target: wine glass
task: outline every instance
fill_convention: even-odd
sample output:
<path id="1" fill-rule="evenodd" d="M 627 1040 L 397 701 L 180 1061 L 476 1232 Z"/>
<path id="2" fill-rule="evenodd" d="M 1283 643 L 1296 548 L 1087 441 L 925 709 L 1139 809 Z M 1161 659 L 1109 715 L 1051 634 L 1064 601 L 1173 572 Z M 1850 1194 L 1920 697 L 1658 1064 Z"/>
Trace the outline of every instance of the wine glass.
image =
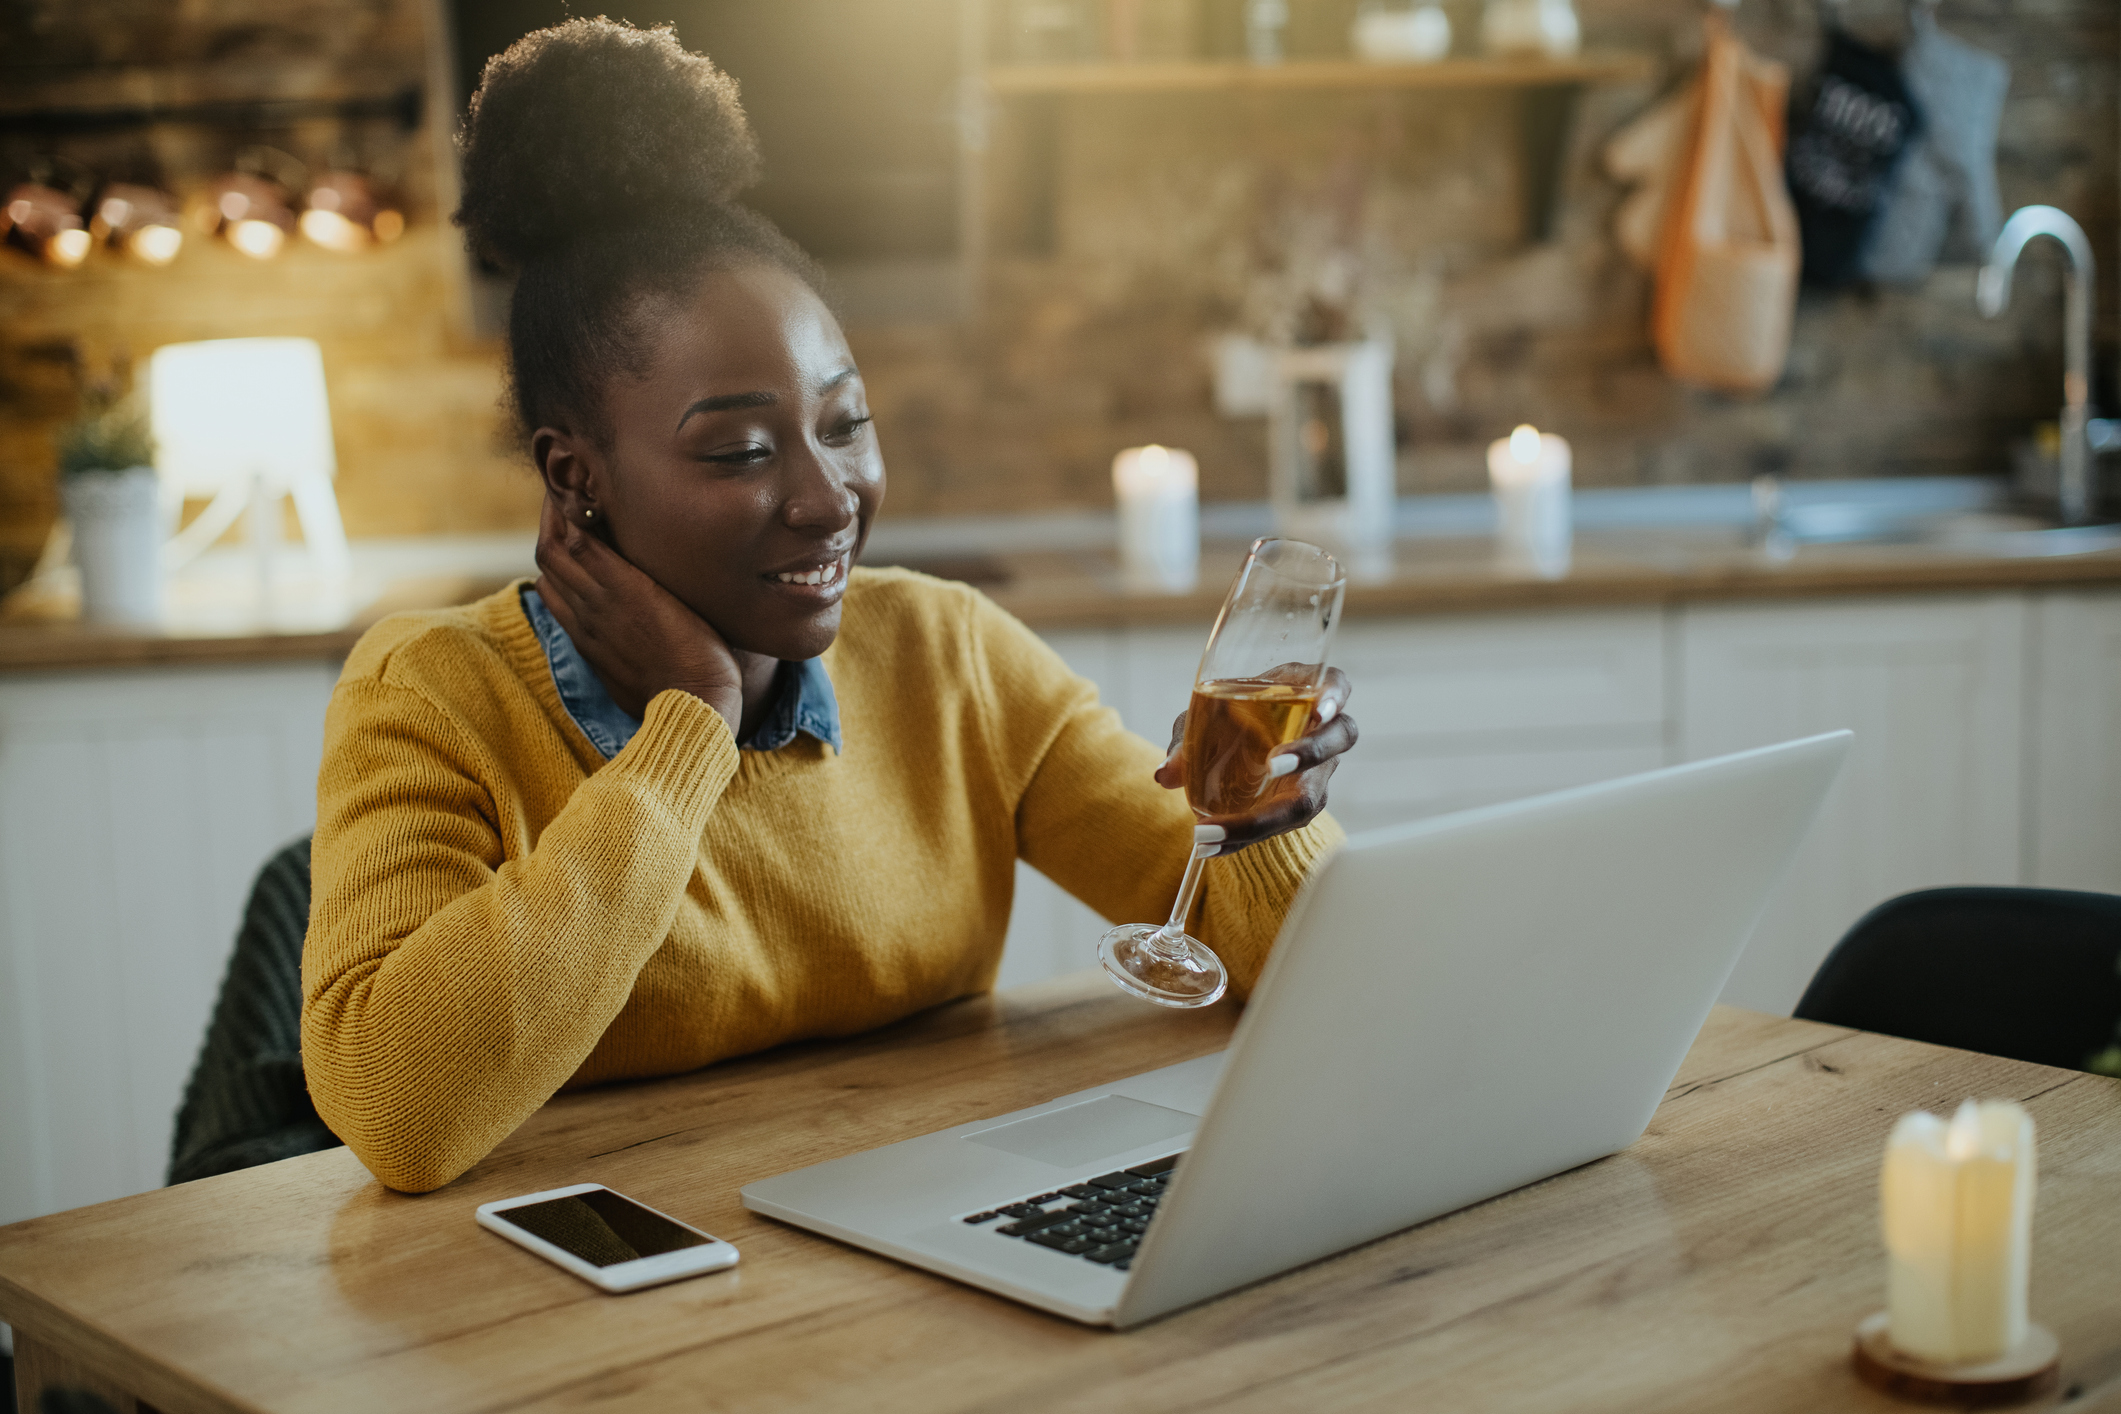
<path id="1" fill-rule="evenodd" d="M 1346 581 L 1342 568 L 1329 552 L 1300 540 L 1268 538 L 1255 541 L 1223 601 L 1196 674 L 1181 749 L 1187 801 L 1203 820 L 1257 815 L 1299 789 L 1294 775 L 1276 773 L 1269 762 L 1279 748 L 1303 735 L 1310 726 L 1324 686 L 1328 650 L 1339 619 Z M 1215 952 L 1185 932 L 1205 862 L 1219 846 L 1195 844 L 1167 923 L 1118 925 L 1103 936 L 1099 959 L 1121 990 L 1160 1005 L 1176 1008 L 1205 1007 L 1220 998 L 1228 985 L 1227 969 Z"/>

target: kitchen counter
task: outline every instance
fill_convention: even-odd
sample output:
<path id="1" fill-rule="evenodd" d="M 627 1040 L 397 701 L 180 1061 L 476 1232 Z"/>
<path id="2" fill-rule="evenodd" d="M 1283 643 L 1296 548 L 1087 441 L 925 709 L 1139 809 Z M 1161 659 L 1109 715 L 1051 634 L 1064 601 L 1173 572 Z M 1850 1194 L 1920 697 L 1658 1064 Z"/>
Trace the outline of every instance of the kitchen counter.
<path id="1" fill-rule="evenodd" d="M 1573 568 L 1564 577 L 1545 581 L 1501 570 L 1485 536 L 1402 538 L 1390 575 L 1351 583 L 1345 611 L 1351 619 L 1485 611 L 2121 583 L 2121 549 L 2068 555 L 2016 557 L 1939 544 L 1804 545 L 1779 560 L 1743 543 L 1743 535 L 1725 526 L 1589 530 L 1577 536 Z M 344 657 L 365 629 L 390 612 L 468 602 L 531 570 L 528 543 L 517 537 L 438 539 L 416 548 L 399 541 L 373 557 L 364 575 L 369 590 L 348 595 L 337 610 L 310 608 L 269 621 L 237 607 L 178 614 L 173 627 L 149 631 L 103 628 L 72 622 L 0 622 L 0 673 L 64 669 L 334 659 Z M 1244 550 L 1239 540 L 1210 540 L 1203 550 L 1199 590 L 1179 595 L 1130 594 L 1119 583 L 1113 553 L 1103 546 L 1007 549 L 990 553 L 919 552 L 917 539 L 888 540 L 880 533 L 868 562 L 899 563 L 972 582 L 1035 629 L 1056 630 L 1209 623 Z"/>
<path id="2" fill-rule="evenodd" d="M 390 613 L 464 603 L 495 591 L 515 576 L 487 574 L 421 574 L 393 581 L 365 603 L 321 616 L 309 611 L 277 619 L 259 614 L 214 614 L 156 629 L 93 625 L 75 621 L 0 621 L 0 674 L 51 670 L 232 664 L 343 659 L 369 627 Z"/>
<path id="3" fill-rule="evenodd" d="M 1822 545 L 1802 547 L 1786 559 L 1773 559 L 1719 531 L 1654 530 L 1579 534 L 1568 574 L 1549 581 L 1503 570 L 1486 538 L 1402 540 L 1390 576 L 1351 581 L 1345 605 L 1348 619 L 1504 610 L 1659 604 L 1691 601 L 2121 583 L 2121 550 L 2064 556 L 2014 557 L 1927 545 Z M 1119 587 L 1111 555 L 1048 552 L 992 557 L 1008 579 L 981 585 L 993 598 L 1035 628 L 1054 629 L 1160 624 L 1209 624 L 1242 557 L 1242 545 L 1205 547 L 1198 590 L 1188 595 L 1129 595 Z"/>

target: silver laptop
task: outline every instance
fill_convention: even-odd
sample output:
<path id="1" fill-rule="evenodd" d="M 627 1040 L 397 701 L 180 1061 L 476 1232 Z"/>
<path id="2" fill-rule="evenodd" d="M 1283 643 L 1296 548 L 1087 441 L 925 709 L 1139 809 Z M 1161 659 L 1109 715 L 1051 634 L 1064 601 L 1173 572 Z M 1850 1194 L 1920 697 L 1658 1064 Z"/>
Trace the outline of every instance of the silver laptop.
<path id="1" fill-rule="evenodd" d="M 1322 865 L 1301 892 L 1226 1051 L 754 1183 L 741 1190 L 747 1208 L 1085 1323 L 1131 1326 L 1604 1156 L 1630 1145 L 1645 1129 L 1840 768 L 1851 734 L 1843 732 L 1359 835 Z"/>

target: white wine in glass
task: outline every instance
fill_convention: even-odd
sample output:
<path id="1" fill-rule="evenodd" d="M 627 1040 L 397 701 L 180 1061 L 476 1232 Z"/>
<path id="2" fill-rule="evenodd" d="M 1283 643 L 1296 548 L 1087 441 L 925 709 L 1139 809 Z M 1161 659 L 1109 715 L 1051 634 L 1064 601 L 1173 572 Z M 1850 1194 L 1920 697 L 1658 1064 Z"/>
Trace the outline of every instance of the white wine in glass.
<path id="1" fill-rule="evenodd" d="M 1196 674 L 1181 750 L 1187 801 L 1202 821 L 1239 819 L 1260 814 L 1300 789 L 1296 775 L 1275 776 L 1270 762 L 1280 749 L 1312 728 L 1324 685 L 1330 644 L 1340 616 L 1346 576 L 1330 552 L 1300 541 L 1274 538 L 1255 541 L 1226 596 Z M 1124 991 L 1160 1005 L 1182 1009 L 1209 1005 L 1224 995 L 1228 972 L 1215 952 L 1185 932 L 1205 862 L 1219 847 L 1195 845 L 1167 923 L 1121 925 L 1104 934 L 1098 954 L 1109 975 Z"/>

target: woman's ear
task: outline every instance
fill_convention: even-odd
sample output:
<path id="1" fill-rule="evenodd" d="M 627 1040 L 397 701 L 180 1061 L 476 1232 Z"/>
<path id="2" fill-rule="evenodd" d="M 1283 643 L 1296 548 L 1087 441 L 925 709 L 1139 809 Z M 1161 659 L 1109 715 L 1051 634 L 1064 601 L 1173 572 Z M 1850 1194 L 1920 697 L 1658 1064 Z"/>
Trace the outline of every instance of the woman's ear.
<path id="1" fill-rule="evenodd" d="M 584 438 L 562 429 L 541 426 L 532 436 L 532 456 L 548 495 L 565 520 L 579 526 L 596 528 L 604 510 L 597 492 L 604 475 L 601 460 Z"/>

